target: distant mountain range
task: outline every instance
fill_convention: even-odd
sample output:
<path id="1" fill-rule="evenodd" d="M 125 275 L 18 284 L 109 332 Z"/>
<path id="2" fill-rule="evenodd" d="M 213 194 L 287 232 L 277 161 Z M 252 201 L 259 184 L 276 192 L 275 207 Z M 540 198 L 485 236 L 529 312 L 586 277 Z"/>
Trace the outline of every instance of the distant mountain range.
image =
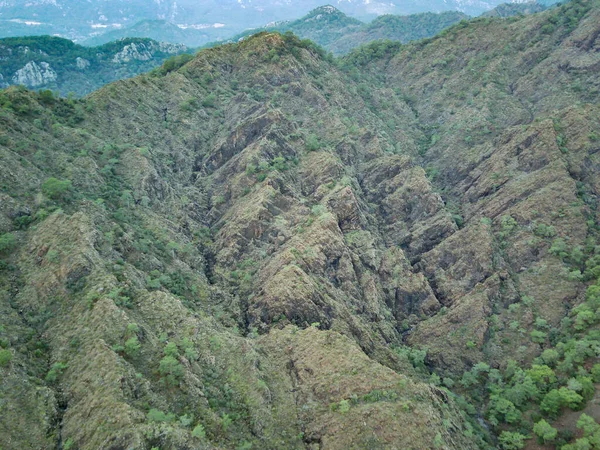
<path id="1" fill-rule="evenodd" d="M 107 39 L 89 41 L 95 44 L 108 41 L 118 36 L 123 36 L 123 30 L 128 29 L 135 31 L 140 27 L 157 26 L 175 37 L 180 29 L 186 42 L 200 45 L 239 33 L 249 28 L 259 27 L 272 22 L 295 19 L 322 5 L 322 0 L 171 0 L 165 1 L 127 0 L 88 0 L 84 2 L 79 0 L 3 0 L 0 4 L 0 37 L 47 34 L 56 35 L 80 42 L 108 33 Z M 354 18 L 369 20 L 384 14 L 412 14 L 428 12 L 458 11 L 472 16 L 481 14 L 501 4 L 502 0 L 408 0 L 396 3 L 373 0 L 338 0 L 332 5 Z M 544 5 L 556 0 L 543 0 Z M 164 22 L 159 24 L 147 20 Z"/>
<path id="2" fill-rule="evenodd" d="M 129 77 L 148 71 L 160 65 L 168 58 L 189 52 L 212 35 L 207 30 L 191 28 L 183 29 L 166 20 L 142 21 L 132 27 L 109 32 L 85 41 L 89 46 L 78 45 L 67 39 L 46 36 L 30 37 L 17 37 L 0 39 L 0 89 L 16 83 L 32 89 L 51 89 L 65 95 L 71 93 L 82 96 L 110 82 Z M 222 42 L 236 42 L 262 31 L 292 32 L 303 39 L 309 39 L 337 55 L 346 54 L 358 46 L 379 40 L 392 40 L 404 43 L 433 36 L 452 25 L 470 18 L 466 14 L 455 11 L 416 14 L 405 16 L 383 15 L 366 24 L 329 5 L 317 8 L 298 20 L 277 22 L 268 26 L 251 29 Z M 522 3 L 501 5 L 485 14 L 490 16 L 504 17 L 541 11 L 546 7 L 537 3 Z"/>
<path id="3" fill-rule="evenodd" d="M 228 41 L 234 42 L 260 31 L 268 31 L 291 32 L 304 39 L 310 39 L 335 54 L 344 54 L 363 44 L 377 40 L 388 40 L 399 41 L 403 43 L 433 36 L 448 27 L 463 20 L 469 19 L 468 15 L 459 12 L 429 13 L 415 14 L 406 16 L 390 15 L 383 15 L 366 24 L 355 19 L 351 18 L 332 6 L 324 6 L 314 10 L 302 18 L 291 22 L 282 22 L 266 27 L 247 31 L 234 37 Z"/>

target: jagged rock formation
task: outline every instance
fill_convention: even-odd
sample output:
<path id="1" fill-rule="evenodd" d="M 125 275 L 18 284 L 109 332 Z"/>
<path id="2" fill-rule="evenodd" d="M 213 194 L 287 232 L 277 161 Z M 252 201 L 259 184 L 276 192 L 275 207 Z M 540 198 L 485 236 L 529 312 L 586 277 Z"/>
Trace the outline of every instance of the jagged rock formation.
<path id="1" fill-rule="evenodd" d="M 525 366 L 552 338 L 530 334 L 542 325 L 551 331 L 585 298 L 584 264 L 553 249 L 560 244 L 594 257 L 598 216 L 599 62 L 600 8 L 597 1 L 578 0 L 555 11 L 504 20 L 482 19 L 459 25 L 433 39 L 404 46 L 382 44 L 355 52 L 338 62 L 316 47 L 286 34 L 265 33 L 239 43 L 202 51 L 187 64 L 112 84 L 79 101 L 59 100 L 11 87 L 0 96 L 3 130 L 0 136 L 0 287 L 0 344 L 9 351 L 0 392 L 10 413 L 0 415 L 0 444 L 22 448 L 52 448 L 70 441 L 79 448 L 448 448 L 498 448 L 497 440 L 479 424 L 482 418 L 449 390 L 430 383 L 426 364 L 446 379 L 457 379 L 479 361 L 501 369 L 512 359 Z"/>
<path id="2" fill-rule="evenodd" d="M 52 83 L 57 81 L 57 75 L 54 69 L 50 65 L 49 63 L 43 61 L 38 64 L 36 62 L 30 61 L 23 67 L 15 72 L 12 78 L 12 82 L 15 84 L 22 85 L 33 88 Z"/>
<path id="3" fill-rule="evenodd" d="M 146 43 L 142 42 L 137 44 L 134 42 L 123 46 L 122 50 L 115 54 L 112 60 L 115 63 L 127 63 L 131 61 L 148 61 L 152 59 L 156 53 L 177 54 L 184 52 L 187 48 L 181 44 L 176 44 L 160 43 L 151 41 Z"/>

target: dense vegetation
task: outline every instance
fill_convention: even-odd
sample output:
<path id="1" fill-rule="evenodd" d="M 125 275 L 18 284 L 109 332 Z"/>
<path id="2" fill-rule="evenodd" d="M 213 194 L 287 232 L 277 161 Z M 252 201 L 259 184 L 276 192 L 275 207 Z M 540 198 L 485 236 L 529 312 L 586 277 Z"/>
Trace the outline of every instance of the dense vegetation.
<path id="1" fill-rule="evenodd" d="M 553 10 L 527 16 L 464 20 L 432 38 L 406 44 L 388 41 L 371 43 L 338 60 L 311 41 L 268 31 L 239 42 L 171 58 L 148 74 L 110 84 L 82 99 L 56 97 L 49 89 L 35 92 L 14 86 L 0 92 L 0 442 L 1 448 L 160 448 L 249 448 L 590 449 L 599 448 L 600 318 L 600 76 L 599 0 L 577 0 Z"/>

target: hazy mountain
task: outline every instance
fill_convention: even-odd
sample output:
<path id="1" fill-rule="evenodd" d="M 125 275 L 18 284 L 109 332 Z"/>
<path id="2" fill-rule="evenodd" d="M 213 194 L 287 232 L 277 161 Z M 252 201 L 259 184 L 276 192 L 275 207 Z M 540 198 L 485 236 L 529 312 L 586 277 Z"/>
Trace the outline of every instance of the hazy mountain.
<path id="1" fill-rule="evenodd" d="M 71 39 L 82 40 L 102 33 L 132 26 L 144 20 L 164 20 L 185 28 L 196 27 L 210 35 L 210 41 L 221 35 L 208 33 L 212 30 L 229 31 L 229 35 L 277 21 L 294 19 L 323 4 L 318 0 L 178 0 L 147 1 L 143 0 L 89 0 L 84 2 L 77 0 L 4 0 L 0 5 L 0 30 L 7 36 L 21 34 L 57 34 Z M 332 5 L 356 18 L 368 20 L 384 14 L 410 14 L 426 12 L 459 11 L 469 15 L 478 15 L 500 4 L 501 0 L 409 0 L 397 3 L 369 0 L 339 0 Z"/>
<path id="2" fill-rule="evenodd" d="M 521 14 L 526 15 L 540 12 L 546 9 L 548 5 L 535 1 L 534 2 L 512 3 L 506 3 L 499 5 L 493 9 L 482 14 L 483 17 L 509 17 Z"/>
<path id="3" fill-rule="evenodd" d="M 331 6 L 326 6 L 317 8 L 298 20 L 280 22 L 267 27 L 250 30 L 235 36 L 225 42 L 235 42 L 261 31 L 291 32 L 304 39 L 310 39 L 327 49 L 335 54 L 344 54 L 361 45 L 377 40 L 392 40 L 404 43 L 415 40 L 433 36 L 444 29 L 465 19 L 470 19 L 467 15 L 458 12 L 432 13 L 424 13 L 405 16 L 385 15 L 380 16 L 368 23 L 364 23 L 349 17 L 339 10 Z"/>
<path id="4" fill-rule="evenodd" d="M 93 46 L 101 45 L 109 42 L 124 38 L 139 37 L 149 38 L 161 42 L 178 43 L 193 47 L 198 47 L 212 41 L 225 38 L 231 36 L 231 31 L 229 28 L 216 26 L 194 27 L 179 26 L 165 20 L 144 20 L 130 27 L 117 29 L 99 35 L 82 41 L 82 45 Z"/>

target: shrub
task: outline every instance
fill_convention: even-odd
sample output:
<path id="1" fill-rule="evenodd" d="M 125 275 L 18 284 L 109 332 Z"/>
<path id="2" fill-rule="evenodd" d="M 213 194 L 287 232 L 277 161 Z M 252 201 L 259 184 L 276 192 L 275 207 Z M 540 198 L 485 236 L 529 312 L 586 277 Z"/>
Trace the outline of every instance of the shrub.
<path id="1" fill-rule="evenodd" d="M 12 353 L 9 349 L 3 349 L 5 350 L 0 350 L 0 367 L 5 367 L 9 365 L 13 358 L 13 354 Z"/>
<path id="2" fill-rule="evenodd" d="M 500 447 L 505 450 L 519 450 L 525 447 L 525 440 L 527 437 L 517 432 L 512 432 L 504 431 L 500 434 L 499 441 Z"/>
<path id="3" fill-rule="evenodd" d="M 125 354 L 126 354 L 131 357 L 135 356 L 139 353 L 141 346 L 139 342 L 137 337 L 134 336 L 126 341 L 124 347 Z"/>
<path id="4" fill-rule="evenodd" d="M 184 373 L 183 366 L 172 356 L 166 356 L 160 361 L 159 368 L 159 372 L 167 386 L 174 386 L 178 384 L 179 380 L 183 377 Z"/>
<path id="5" fill-rule="evenodd" d="M 200 424 L 199 424 L 195 426 L 192 432 L 192 436 L 196 438 L 202 439 L 206 437 L 206 434 L 204 426 Z"/>
<path id="6" fill-rule="evenodd" d="M 317 136 L 313 134 L 311 134 L 306 138 L 305 145 L 306 149 L 309 151 L 316 151 L 320 149 L 321 145 Z"/>
<path id="7" fill-rule="evenodd" d="M 339 403 L 339 411 L 343 414 L 347 413 L 350 409 L 350 405 L 348 401 L 349 400 L 341 400 Z"/>
<path id="8" fill-rule="evenodd" d="M 14 234 L 12 233 L 5 233 L 7 234 L 0 235 L 0 253 L 3 252 L 7 252 L 13 250 L 16 246 L 16 238 Z"/>
<path id="9" fill-rule="evenodd" d="M 70 180 L 60 180 L 53 177 L 49 177 L 42 185 L 42 192 L 48 197 L 52 199 L 56 200 L 64 198 L 66 194 L 70 191 L 72 184 Z"/>
<path id="10" fill-rule="evenodd" d="M 203 107 L 211 107 L 211 108 L 215 106 L 216 98 L 217 97 L 213 94 L 209 94 L 208 96 L 203 99 L 202 104 Z"/>
<path id="11" fill-rule="evenodd" d="M 166 423 L 175 421 L 176 417 L 174 414 L 170 413 L 166 414 L 162 411 L 153 408 L 148 411 L 147 417 L 148 421 L 152 422 L 161 423 Z"/>
<path id="12" fill-rule="evenodd" d="M 56 362 L 58 363 L 54 363 L 45 378 L 47 382 L 52 383 L 56 382 L 57 380 L 63 373 L 68 367 L 68 364 L 60 362 Z"/>
<path id="13" fill-rule="evenodd" d="M 530 334 L 532 341 L 535 343 L 541 344 L 545 342 L 547 335 L 546 333 L 538 330 L 532 330 Z"/>

